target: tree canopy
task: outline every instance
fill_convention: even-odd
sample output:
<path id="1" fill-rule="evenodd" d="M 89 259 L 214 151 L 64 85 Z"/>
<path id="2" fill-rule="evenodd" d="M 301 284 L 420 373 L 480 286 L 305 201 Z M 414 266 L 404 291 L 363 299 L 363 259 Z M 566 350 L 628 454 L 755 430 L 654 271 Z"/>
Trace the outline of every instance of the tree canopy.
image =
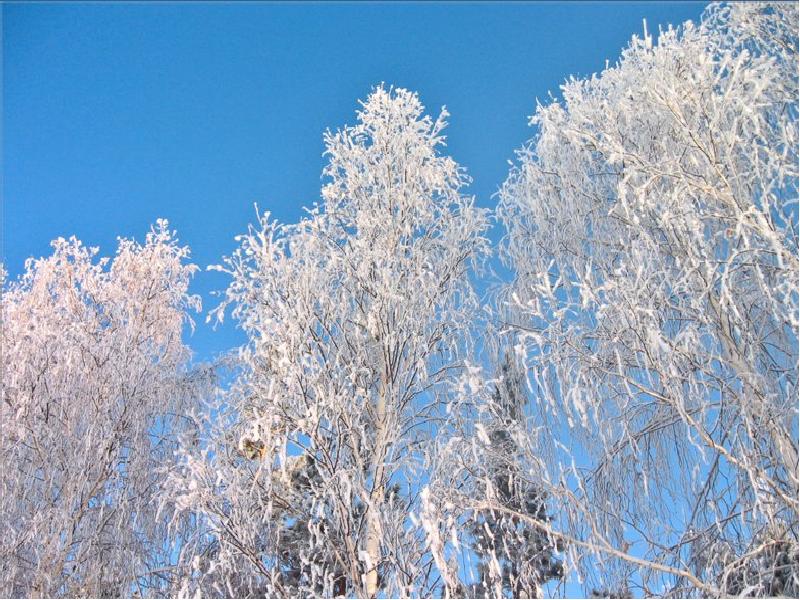
<path id="1" fill-rule="evenodd" d="M 189 288 L 196 266 L 165 220 L 158 220 L 142 244 L 123 238 L 113 259 L 73 238 L 53 241 L 51 256 L 27 262 L 20 278 L 3 282 L 0 426 L 0 594 L 10 597 L 531 597 L 577 595 L 600 597 L 747 597 L 798 596 L 798 8 L 796 3 L 710 4 L 701 21 L 634 38 L 615 64 L 588 78 L 570 80 L 530 118 L 535 130 L 500 187 L 495 211 L 477 206 L 466 170 L 444 152 L 448 112 L 429 116 L 416 92 L 380 85 L 361 103 L 355 123 L 324 134 L 326 161 L 320 198 L 298 223 L 281 224 L 264 211 L 216 268 L 230 281 L 210 319 L 234 318 L 247 342 L 210 366 L 195 362 L 183 336 L 201 306 Z"/>

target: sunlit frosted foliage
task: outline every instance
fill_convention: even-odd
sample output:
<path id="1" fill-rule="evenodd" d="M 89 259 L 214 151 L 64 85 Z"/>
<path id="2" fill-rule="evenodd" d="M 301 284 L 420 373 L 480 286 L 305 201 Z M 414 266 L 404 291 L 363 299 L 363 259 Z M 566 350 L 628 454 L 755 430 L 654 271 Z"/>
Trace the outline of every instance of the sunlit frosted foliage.
<path id="1" fill-rule="evenodd" d="M 181 336 L 200 300 L 187 292 L 195 266 L 162 220 L 142 245 L 123 239 L 112 261 L 74 239 L 54 241 L 52 257 L 27 262 L 24 275 L 9 283 L 2 265 L 2 394 L 0 417 L 0 596 L 403 597 L 525 597 L 567 594 L 670 597 L 793 596 L 798 586 L 798 4 L 739 3 L 709 6 L 701 22 L 634 39 L 615 65 L 588 79 L 572 79 L 530 119 L 536 131 L 500 190 L 497 218 L 507 231 L 497 250 L 514 277 L 482 307 L 471 285 L 489 251 L 489 214 L 463 193 L 470 178 L 443 150 L 447 113 L 431 118 L 414 92 L 378 86 L 361 106 L 356 124 L 326 134 L 322 197 L 297 224 L 280 224 L 263 212 L 219 269 L 231 278 L 215 317 L 233 316 L 248 342 L 218 363 L 214 395 L 208 369 L 192 369 Z"/>
<path id="2" fill-rule="evenodd" d="M 322 199 L 298 225 L 279 225 L 266 214 L 240 240 L 240 247 L 222 268 L 233 277 L 219 315 L 229 306 L 250 340 L 240 354 L 244 374 L 224 402 L 236 435 L 215 439 L 205 457 L 187 456 L 185 473 L 175 488 L 194 490 L 185 503 L 210 525 L 211 537 L 196 553 L 209 563 L 186 581 L 185 593 L 294 596 L 375 595 L 431 595 L 438 579 L 427 551 L 425 536 L 410 524 L 410 513 L 419 510 L 418 492 L 428 451 L 456 377 L 470 352 L 469 333 L 477 303 L 467 278 L 471 267 L 485 253 L 487 214 L 459 191 L 468 178 L 452 159 L 439 153 L 447 112 L 434 119 L 425 115 L 418 97 L 409 91 L 380 87 L 364 103 L 356 125 L 325 135 L 327 158 Z"/>
<path id="3" fill-rule="evenodd" d="M 179 246 L 165 221 L 159 221 L 143 245 L 121 239 L 115 258 L 95 260 L 97 249 L 84 247 L 76 238 L 55 240 L 51 257 L 27 261 L 25 274 L 4 289 L 2 300 L 2 399 L 0 406 L 0 596 L 99 597 L 159 594 L 164 585 L 172 545 L 156 515 L 153 501 L 159 494 L 164 467 L 174 461 L 175 436 L 182 408 L 195 386 L 185 369 L 189 353 L 180 338 L 190 310 L 200 309 L 199 299 L 186 293 L 195 266 L 187 263 L 188 248 Z"/>
<path id="4" fill-rule="evenodd" d="M 516 275 L 499 308 L 524 353 L 541 420 L 549 430 L 533 451 L 545 460 L 553 508 L 562 515 L 555 527 L 569 539 L 572 577 L 585 577 L 586 591 L 677 596 L 798 594 L 798 156 L 797 3 L 711 5 L 701 23 L 634 40 L 616 65 L 589 79 L 569 81 L 562 89 L 564 99 L 539 107 L 531 122 L 539 129 L 502 188 L 499 215 L 508 231 L 500 252 Z"/>

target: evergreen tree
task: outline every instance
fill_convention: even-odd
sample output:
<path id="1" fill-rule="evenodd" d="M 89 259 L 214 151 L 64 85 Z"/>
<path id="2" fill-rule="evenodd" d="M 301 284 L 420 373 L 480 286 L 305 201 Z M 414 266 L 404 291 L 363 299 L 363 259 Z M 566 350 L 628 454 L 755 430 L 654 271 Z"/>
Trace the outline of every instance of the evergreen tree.
<path id="1" fill-rule="evenodd" d="M 469 595 L 479 597 L 495 597 L 498 590 L 510 598 L 539 598 L 543 582 L 561 577 L 563 568 L 556 554 L 558 545 L 529 523 L 512 514 L 487 511 L 478 512 L 470 527 L 475 539 L 473 548 L 479 557 L 478 568 L 479 582 L 470 586 Z M 514 437 L 524 428 L 526 397 L 524 381 L 509 354 L 500 365 L 490 405 L 491 418 L 485 429 L 490 442 L 484 465 L 498 502 L 511 511 L 521 513 L 539 522 L 548 522 L 545 492 L 525 472 L 522 466 L 523 457 Z"/>

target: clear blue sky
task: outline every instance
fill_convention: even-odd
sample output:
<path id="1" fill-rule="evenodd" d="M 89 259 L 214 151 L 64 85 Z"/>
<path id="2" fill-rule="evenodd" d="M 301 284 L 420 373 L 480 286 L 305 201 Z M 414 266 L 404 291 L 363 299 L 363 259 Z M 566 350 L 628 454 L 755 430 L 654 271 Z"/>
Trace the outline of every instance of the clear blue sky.
<path id="1" fill-rule="evenodd" d="M 283 221 L 295 221 L 319 196 L 324 130 L 353 122 L 358 100 L 380 81 L 418 91 L 431 113 L 446 105 L 451 113 L 447 150 L 475 179 L 470 191 L 482 206 L 494 206 L 493 194 L 505 177 L 514 151 L 534 134 L 526 124 L 538 98 L 545 100 L 570 75 L 585 76 L 602 69 L 607 58 L 613 62 L 646 17 L 650 30 L 700 17 L 704 3 L 637 2 L 555 3 L 281 3 L 3 4 L 3 259 L 12 277 L 20 273 L 25 257 L 46 255 L 51 238 L 74 235 L 108 255 L 116 249 L 116 236 L 142 237 L 157 217 L 167 217 L 202 267 L 216 263 L 235 246 L 233 238 L 254 219 L 253 202 Z M 214 333 L 202 322 L 189 342 L 202 360 L 242 342 L 243 336 L 229 325 Z M 227 285 L 224 275 L 202 272 L 193 285 L 209 310 L 216 302 L 208 293 Z"/>

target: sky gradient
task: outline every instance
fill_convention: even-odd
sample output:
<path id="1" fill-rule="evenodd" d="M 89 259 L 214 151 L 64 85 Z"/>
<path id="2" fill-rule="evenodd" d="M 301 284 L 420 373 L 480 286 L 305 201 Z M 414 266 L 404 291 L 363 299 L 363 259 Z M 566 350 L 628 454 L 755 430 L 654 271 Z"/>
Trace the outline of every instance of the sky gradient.
<path id="1" fill-rule="evenodd" d="M 700 17 L 704 2 L 536 3 L 245 3 L 47 3 L 2 5 L 3 94 L 2 127 L 2 255 L 11 278 L 21 273 L 26 257 L 48 255 L 50 239 L 72 235 L 112 256 L 118 236 L 142 238 L 158 217 L 167 217 L 202 269 L 234 250 L 234 237 L 254 221 L 254 202 L 283 222 L 295 222 L 318 197 L 324 160 L 322 132 L 354 122 L 358 103 L 380 82 L 418 91 L 429 112 L 437 114 L 443 104 L 451 114 L 447 150 L 474 178 L 469 191 L 482 206 L 492 207 L 515 150 L 535 133 L 527 124 L 538 99 L 545 101 L 568 76 L 587 76 L 613 62 L 646 17 L 650 31 Z M 213 333 L 202 317 L 189 343 L 203 361 L 242 342 L 244 337 L 229 324 Z M 197 275 L 192 290 L 203 295 L 205 312 L 217 304 L 209 292 L 226 287 L 225 275 L 205 271 Z"/>

